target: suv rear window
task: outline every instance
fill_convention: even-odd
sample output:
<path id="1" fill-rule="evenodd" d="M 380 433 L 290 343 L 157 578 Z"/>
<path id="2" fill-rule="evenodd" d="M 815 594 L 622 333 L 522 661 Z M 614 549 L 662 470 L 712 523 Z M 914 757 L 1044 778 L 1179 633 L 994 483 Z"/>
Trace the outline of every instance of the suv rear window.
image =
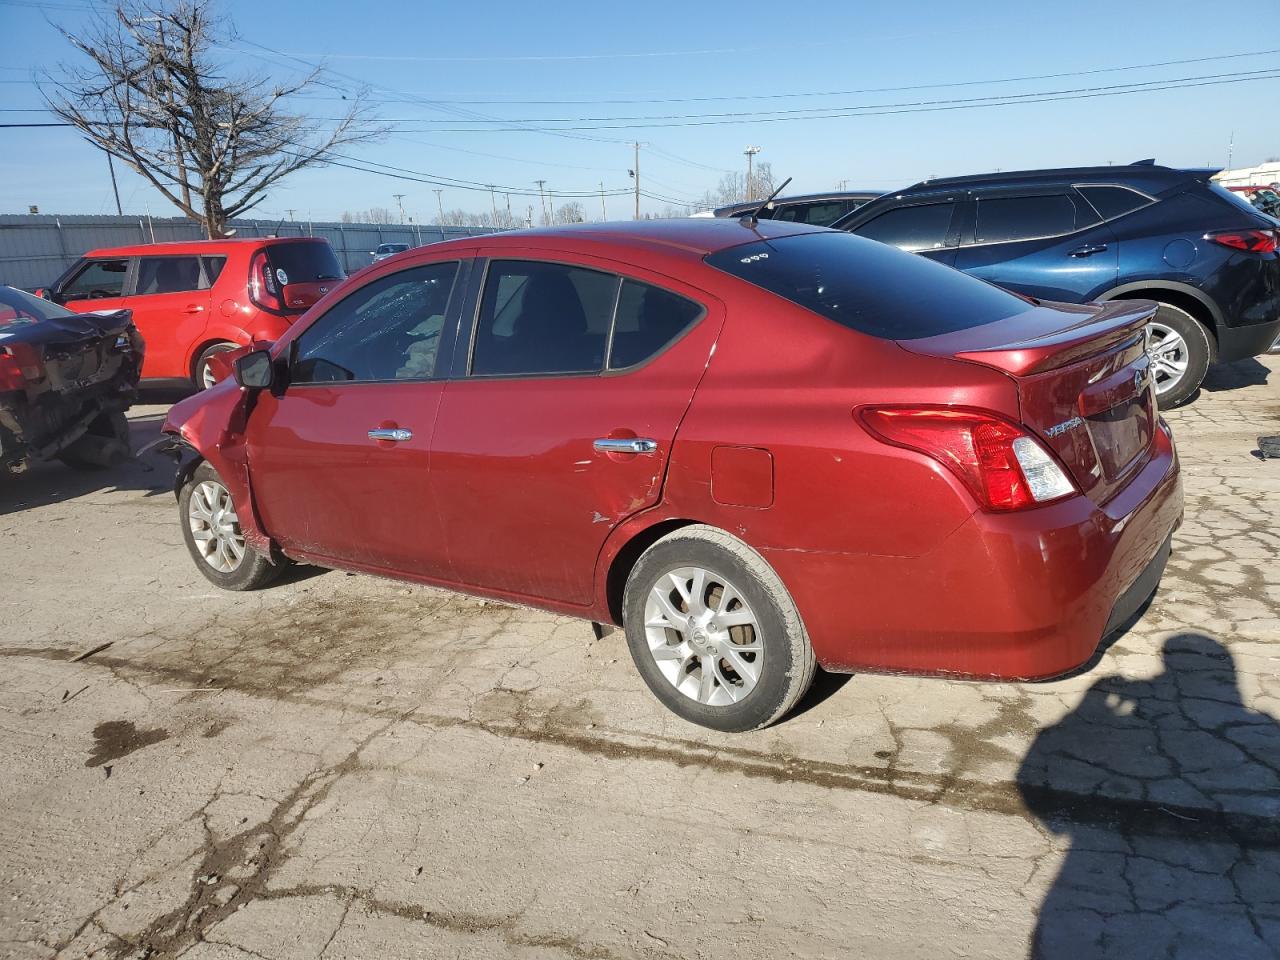
<path id="1" fill-rule="evenodd" d="M 1067 195 L 1040 195 L 1036 196 L 988 197 L 978 198 L 975 243 L 995 243 L 1007 241 L 1058 236 L 1077 230 L 1077 214 L 1074 202 Z M 1089 219 L 1096 219 L 1089 210 Z"/>
<path id="2" fill-rule="evenodd" d="M 277 276 L 282 269 L 288 279 L 280 278 L 281 284 L 343 279 L 346 275 L 329 243 L 308 241 L 295 243 L 277 243 L 266 247 L 271 264 Z"/>
<path id="3" fill-rule="evenodd" d="M 975 327 L 1029 310 L 1027 302 L 996 287 L 925 258 L 846 233 L 820 232 L 737 246 L 708 255 L 705 262 L 858 332 L 887 339 L 918 339 Z"/>

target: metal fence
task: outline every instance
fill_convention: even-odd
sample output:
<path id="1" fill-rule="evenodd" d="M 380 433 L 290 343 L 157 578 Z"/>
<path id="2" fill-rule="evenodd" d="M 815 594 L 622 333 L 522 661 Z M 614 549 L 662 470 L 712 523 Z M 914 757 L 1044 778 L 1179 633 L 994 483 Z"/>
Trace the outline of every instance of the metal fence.
<path id="1" fill-rule="evenodd" d="M 200 224 L 183 218 L 164 218 L 88 215 L 0 215 L 0 283 L 29 290 L 50 284 L 84 253 L 94 249 L 146 243 L 199 240 L 205 237 Z M 285 236 L 314 236 L 328 239 L 349 274 L 371 262 L 371 252 L 381 243 L 399 242 L 419 246 L 444 240 L 495 232 L 492 228 L 327 222 L 281 222 L 264 220 L 233 220 L 237 237 Z"/>

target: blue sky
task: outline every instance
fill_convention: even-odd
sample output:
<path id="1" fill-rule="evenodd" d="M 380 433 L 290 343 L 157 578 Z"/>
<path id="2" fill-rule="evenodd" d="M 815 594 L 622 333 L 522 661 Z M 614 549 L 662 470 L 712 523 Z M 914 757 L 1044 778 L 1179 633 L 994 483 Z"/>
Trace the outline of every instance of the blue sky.
<path id="1" fill-rule="evenodd" d="M 1280 22 L 1280 0 L 1254 3 L 1246 20 L 1212 16 L 1203 3 L 1076 2 L 1072 4 L 911 2 L 893 4 L 704 2 L 616 4 L 594 2 L 378 3 L 224 1 L 222 8 L 244 38 L 222 51 L 228 69 L 292 76 L 300 64 L 251 44 L 314 61 L 369 84 L 396 130 L 387 140 L 350 149 L 351 156 L 434 175 L 536 191 L 535 179 L 559 191 L 629 190 L 633 140 L 644 141 L 640 165 L 646 187 L 659 197 L 697 198 L 726 170 L 744 168 L 743 148 L 754 143 L 778 175 L 794 177 L 789 193 L 829 189 L 838 183 L 886 190 L 932 175 L 1155 158 L 1170 165 L 1226 165 L 1232 134 L 1236 167 L 1280 154 L 1280 79 L 1011 106 L 826 119 L 599 130 L 558 135 L 529 130 L 529 120 L 564 117 L 620 117 L 831 108 L 1038 92 L 1280 68 L 1280 53 L 1011 83 L 976 82 L 1266 51 L 1280 46 L 1275 31 L 1248 27 Z M 104 156 L 68 129 L 4 130 L 0 212 L 114 213 Z M 404 192 L 406 212 L 427 223 L 435 218 L 433 186 L 332 167 L 301 172 L 272 191 L 259 210 L 260 216 L 335 219 L 345 210 L 396 205 L 391 195 Z M 0 106 L 10 111 L 40 106 L 30 71 L 70 56 L 49 19 L 74 26 L 97 0 L 0 0 L 0 30 L 6 53 L 0 72 Z M 170 215 L 174 210 L 140 179 L 117 166 L 125 212 Z M 488 209 L 490 194 L 452 188 L 442 194 L 445 208 Z M 298 107 L 317 117 L 337 116 L 341 102 L 307 98 Z M 608 198 L 610 218 L 630 215 L 629 197 Z M 508 122 L 460 124 L 458 109 Z M 0 122 L 38 121 L 40 114 L 3 112 Z M 526 120 L 519 132 L 473 132 L 464 127 L 508 127 Z M 535 197 L 512 196 L 513 211 L 539 203 Z M 666 204 L 646 197 L 642 208 L 658 213 Z M 600 213 L 599 198 L 583 201 L 589 215 Z M 781 96 L 871 89 L 839 96 Z M 905 91 L 882 89 L 963 83 Z"/>

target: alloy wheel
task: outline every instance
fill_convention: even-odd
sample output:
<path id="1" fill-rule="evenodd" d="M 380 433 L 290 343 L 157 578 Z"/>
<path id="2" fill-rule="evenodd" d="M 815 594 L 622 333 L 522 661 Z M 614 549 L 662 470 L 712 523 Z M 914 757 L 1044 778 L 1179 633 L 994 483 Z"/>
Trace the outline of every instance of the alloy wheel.
<path id="1" fill-rule="evenodd" d="M 1157 395 L 1164 395 L 1177 386 L 1187 372 L 1190 360 L 1189 348 L 1183 337 L 1171 327 L 1157 321 L 1148 323 L 1149 338 L 1147 351 L 1150 362 Z"/>
<path id="2" fill-rule="evenodd" d="M 764 661 L 764 647 L 758 619 L 741 592 L 722 576 L 701 567 L 685 566 L 671 570 L 658 578 L 645 600 L 645 634 L 651 656 L 662 675 L 682 694 L 704 705 L 723 706 L 739 702 L 751 693 L 760 677 Z"/>
<path id="3" fill-rule="evenodd" d="M 195 487 L 190 497 L 188 507 L 188 519 L 192 537 L 198 551 L 212 568 L 221 573 L 233 573 L 240 565 L 245 555 L 245 542 L 229 491 L 222 484 L 206 479 Z"/>
<path id="4" fill-rule="evenodd" d="M 208 389 L 215 385 L 217 380 L 213 374 L 210 364 L 206 361 L 201 364 L 200 375 L 200 384 L 202 389 Z"/>

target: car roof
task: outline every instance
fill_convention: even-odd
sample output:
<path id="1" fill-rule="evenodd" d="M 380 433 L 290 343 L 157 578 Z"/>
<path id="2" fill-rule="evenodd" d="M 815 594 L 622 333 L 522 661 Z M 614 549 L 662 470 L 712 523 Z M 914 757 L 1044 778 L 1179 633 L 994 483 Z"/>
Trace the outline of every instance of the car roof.
<path id="1" fill-rule="evenodd" d="M 778 197 L 772 202 L 777 205 L 796 203 L 851 199 L 861 200 L 878 198 L 884 191 L 875 190 L 865 191 L 837 191 Z M 717 217 L 732 215 L 736 210 L 745 212 L 760 207 L 764 200 L 739 202 L 715 208 L 714 212 Z"/>
<path id="2" fill-rule="evenodd" d="M 1055 168 L 1034 170 L 993 172 L 984 174 L 928 179 L 891 194 L 895 196 L 907 193 L 987 186 L 1031 186 L 1064 181 L 1128 184 L 1158 191 L 1192 180 L 1206 179 L 1219 172 L 1219 168 L 1174 168 L 1147 163 Z"/>
<path id="3" fill-rule="evenodd" d="M 139 244 L 98 248 L 89 251 L 82 255 L 86 257 L 109 256 L 128 256 L 182 254 L 210 255 L 233 248 L 240 249 L 281 244 L 300 243 L 327 243 L 326 239 L 319 237 L 260 237 L 256 238 L 228 238 L 211 240 L 179 241 Z"/>
<path id="4" fill-rule="evenodd" d="M 504 232 L 447 241 L 414 249 L 436 251 L 481 245 L 490 250 L 540 248 L 626 256 L 630 252 L 645 251 L 690 259 L 699 259 L 721 250 L 763 239 L 774 239 L 803 233 L 826 232 L 826 228 L 784 221 L 760 220 L 753 228 L 736 219 L 698 218 L 672 218 L 635 221 L 613 221 Z"/>

